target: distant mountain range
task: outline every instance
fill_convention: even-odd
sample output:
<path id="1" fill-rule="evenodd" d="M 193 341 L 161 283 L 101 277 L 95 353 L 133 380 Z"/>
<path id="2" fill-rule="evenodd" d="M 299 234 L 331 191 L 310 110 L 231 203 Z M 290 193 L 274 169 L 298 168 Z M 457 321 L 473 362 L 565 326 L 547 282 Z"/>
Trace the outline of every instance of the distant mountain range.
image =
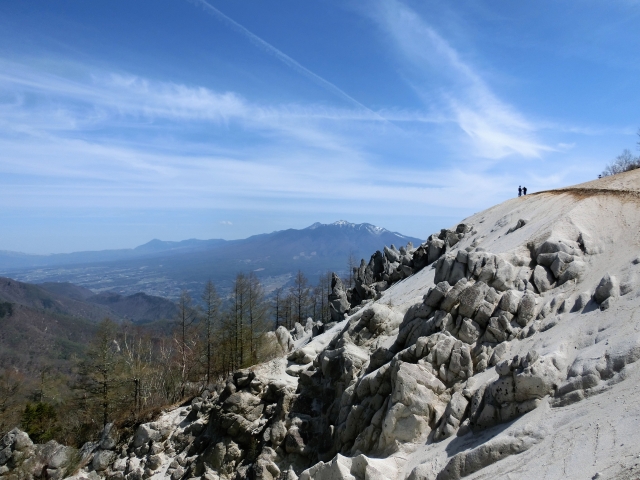
<path id="1" fill-rule="evenodd" d="M 190 251 L 204 250 L 229 243 L 228 241 L 222 239 L 202 240 L 192 239 L 176 242 L 154 239 L 147 243 L 132 249 L 125 249 L 77 252 L 62 254 L 38 255 L 7 251 L 0 251 L 0 270 L 7 271 L 15 269 L 33 268 L 87 264 L 115 261 L 125 261 L 129 259 L 138 258 L 157 254 L 178 253 Z"/>
<path id="2" fill-rule="evenodd" d="M 68 282 L 88 288 L 96 292 L 110 291 L 128 295 L 139 292 L 170 298 L 176 298 L 183 288 L 198 293 L 209 278 L 223 291 L 228 288 L 238 272 L 255 272 L 269 290 L 286 284 L 297 270 L 302 270 L 314 283 L 318 276 L 328 270 L 346 272 L 348 255 L 368 259 L 374 252 L 392 244 L 399 247 L 408 243 L 420 244 L 421 240 L 366 223 L 360 224 L 339 221 L 331 224 L 316 223 L 304 229 L 291 229 L 253 236 L 245 239 L 228 241 L 220 239 L 173 242 L 154 240 L 133 249 L 112 250 L 49 255 L 30 255 L 11 252 L 0 252 L 0 273 L 27 282 Z"/>

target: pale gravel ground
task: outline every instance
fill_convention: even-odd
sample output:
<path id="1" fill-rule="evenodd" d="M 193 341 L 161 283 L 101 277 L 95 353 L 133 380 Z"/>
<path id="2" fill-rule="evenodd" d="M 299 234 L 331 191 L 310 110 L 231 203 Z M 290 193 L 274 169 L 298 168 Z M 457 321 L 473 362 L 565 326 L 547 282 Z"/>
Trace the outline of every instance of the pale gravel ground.
<path id="1" fill-rule="evenodd" d="M 581 283 L 566 285 L 545 294 L 545 301 L 562 292 L 566 296 L 586 291 L 592 292 L 607 271 L 622 280 L 635 280 L 635 290 L 621 298 L 606 312 L 595 310 L 585 313 L 567 313 L 559 316 L 557 325 L 545 332 L 512 344 L 509 356 L 527 352 L 533 347 L 542 355 L 561 354 L 569 366 L 578 354 L 600 356 L 608 349 L 627 342 L 640 342 L 640 266 L 631 262 L 640 255 L 640 202 L 636 196 L 640 190 L 640 170 L 564 189 L 516 198 L 462 220 L 476 227 L 477 234 L 462 241 L 460 247 L 467 247 L 475 238 L 480 237 L 479 245 L 492 253 L 527 253 L 527 242 L 546 237 L 576 240 L 581 231 L 599 242 L 604 252 L 586 257 L 588 271 Z M 640 479 L 640 364 L 626 366 L 627 378 L 604 392 L 569 406 L 551 408 L 548 403 L 508 424 L 499 425 L 480 434 L 450 438 L 438 444 L 409 446 L 394 459 L 405 465 L 397 478 L 405 478 L 417 464 L 431 463 L 436 472 L 443 468 L 452 455 L 478 445 L 493 437 L 530 425 L 543 435 L 542 441 L 524 453 L 508 457 L 465 478 L 474 479 L 591 479 L 597 474 L 603 479 Z M 390 288 L 381 301 L 403 312 L 411 305 L 419 301 L 433 283 L 434 269 L 428 268 Z M 521 218 L 529 220 L 524 227 L 510 234 L 505 233 Z"/>

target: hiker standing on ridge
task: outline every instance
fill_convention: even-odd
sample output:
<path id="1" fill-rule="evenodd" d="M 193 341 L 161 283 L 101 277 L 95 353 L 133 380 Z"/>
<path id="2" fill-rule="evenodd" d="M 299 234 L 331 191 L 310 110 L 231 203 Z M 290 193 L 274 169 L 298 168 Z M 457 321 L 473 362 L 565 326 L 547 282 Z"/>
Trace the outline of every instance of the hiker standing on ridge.
<path id="1" fill-rule="evenodd" d="M 519 198 L 522 194 L 522 188 L 520 185 L 518 188 L 518 196 Z"/>
<path id="2" fill-rule="evenodd" d="M 524 186 L 522 190 L 524 195 L 528 194 L 527 193 L 527 188 L 525 187 Z"/>

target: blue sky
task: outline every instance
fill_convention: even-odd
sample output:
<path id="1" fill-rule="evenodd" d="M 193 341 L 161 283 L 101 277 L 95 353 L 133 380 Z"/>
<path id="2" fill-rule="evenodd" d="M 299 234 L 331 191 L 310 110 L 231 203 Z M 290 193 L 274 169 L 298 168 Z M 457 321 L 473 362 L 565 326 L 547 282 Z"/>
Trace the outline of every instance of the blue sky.
<path id="1" fill-rule="evenodd" d="M 511 197 L 521 183 L 532 192 L 591 180 L 624 148 L 635 149 L 639 124 L 640 1 L 555 0 L 531 2 L 460 0 L 453 2 L 381 0 L 360 1 L 326 0 L 36 0 L 0 4 L 0 250 L 47 253 L 137 246 L 151 239 L 232 238 L 342 219 L 370 223 L 422 238 L 468 215 Z"/>

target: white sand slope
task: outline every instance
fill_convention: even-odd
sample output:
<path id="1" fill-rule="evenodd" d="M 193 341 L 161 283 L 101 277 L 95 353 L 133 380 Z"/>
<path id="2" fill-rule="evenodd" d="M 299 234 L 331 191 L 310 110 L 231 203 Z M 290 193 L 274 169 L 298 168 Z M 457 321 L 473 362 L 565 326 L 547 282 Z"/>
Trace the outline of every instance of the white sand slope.
<path id="1" fill-rule="evenodd" d="M 577 242 L 581 233 L 596 254 L 585 256 L 587 267 L 585 275 L 579 283 L 570 283 L 542 294 L 543 302 L 558 296 L 569 298 L 583 292 L 592 294 L 604 274 L 609 273 L 633 289 L 616 300 L 608 310 L 600 311 L 595 304 L 586 311 L 554 315 L 549 321 L 554 326 L 529 338 L 510 342 L 510 356 L 526 353 L 533 348 L 543 355 L 560 354 L 568 368 L 577 358 L 601 359 L 617 349 L 640 354 L 640 263 L 634 263 L 640 256 L 640 170 L 569 187 L 513 199 L 462 220 L 475 227 L 478 233 L 462 241 L 460 249 L 474 243 L 492 253 L 529 254 L 527 244 L 550 238 Z M 419 446 L 409 458 L 398 478 L 404 478 L 419 464 L 425 479 L 437 475 L 454 454 L 469 452 L 487 442 L 529 428 L 535 443 L 525 452 L 507 457 L 473 473 L 466 478 L 557 479 L 612 478 L 640 478 L 640 372 L 637 363 L 627 365 L 618 379 L 584 400 L 565 406 L 550 407 L 548 400 L 536 409 L 512 422 L 498 425 L 482 433 L 450 438 L 442 442 Z M 434 269 L 428 268 L 392 287 L 381 301 L 404 310 L 421 299 L 423 294 L 432 286 Z M 528 220 L 525 226 L 511 233 L 506 233 L 520 219 Z"/>

